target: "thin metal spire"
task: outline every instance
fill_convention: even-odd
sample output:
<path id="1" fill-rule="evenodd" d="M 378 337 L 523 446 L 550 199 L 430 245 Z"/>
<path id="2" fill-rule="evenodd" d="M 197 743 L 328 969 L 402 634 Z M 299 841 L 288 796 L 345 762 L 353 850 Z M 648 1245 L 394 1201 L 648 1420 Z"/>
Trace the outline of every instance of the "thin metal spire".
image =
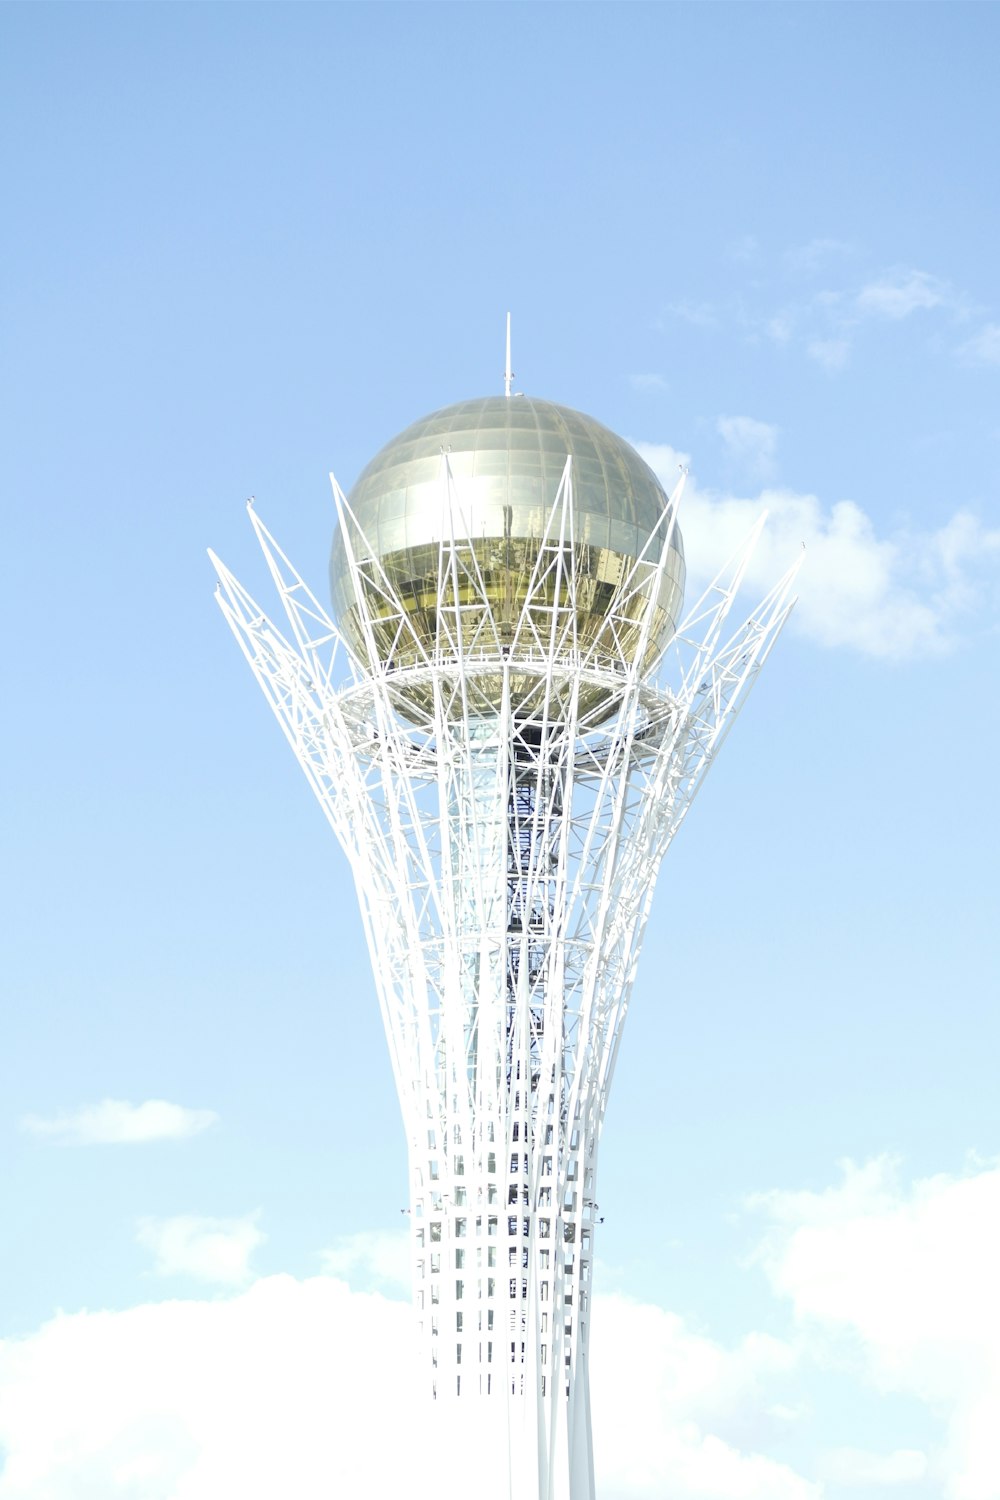
<path id="1" fill-rule="evenodd" d="M 506 317 L 506 359 L 504 379 L 505 396 L 510 398 L 514 374 L 511 367 L 511 316 L 509 311 Z"/>

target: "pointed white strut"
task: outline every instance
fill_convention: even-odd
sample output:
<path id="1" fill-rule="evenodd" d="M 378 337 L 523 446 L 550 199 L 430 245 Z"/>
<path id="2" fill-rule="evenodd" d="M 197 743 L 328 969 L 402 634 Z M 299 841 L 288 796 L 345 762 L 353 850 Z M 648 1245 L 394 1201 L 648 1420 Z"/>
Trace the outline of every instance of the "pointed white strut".
<path id="1" fill-rule="evenodd" d="M 566 467 L 513 642 L 463 636 L 461 619 L 489 620 L 490 605 L 443 461 L 441 480 L 452 516 L 442 548 L 434 640 L 418 639 L 401 598 L 369 558 L 362 578 L 349 541 L 358 524 L 334 485 L 367 647 L 363 661 L 349 646 L 251 509 L 250 515 L 292 631 L 287 641 L 217 558 L 219 603 L 350 862 L 356 883 L 408 1141 L 414 1298 L 434 1402 L 426 1457 L 442 1500 L 593 1500 L 594 1488 L 588 1380 L 599 1136 L 659 863 L 790 611 L 793 568 L 731 637 L 724 628 L 757 534 L 698 600 L 671 645 L 673 686 L 663 686 L 649 664 L 649 616 L 626 667 L 577 644 L 571 465 Z M 648 590 L 651 563 L 663 572 L 674 522 L 676 495 L 635 574 Z M 375 641 L 374 609 L 380 630 L 398 629 L 400 669 Z"/>

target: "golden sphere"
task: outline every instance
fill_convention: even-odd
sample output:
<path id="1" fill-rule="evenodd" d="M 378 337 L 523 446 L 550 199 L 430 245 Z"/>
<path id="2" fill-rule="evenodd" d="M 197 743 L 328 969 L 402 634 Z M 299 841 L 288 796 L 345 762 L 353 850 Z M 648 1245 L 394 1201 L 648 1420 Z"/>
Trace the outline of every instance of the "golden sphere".
<path id="1" fill-rule="evenodd" d="M 359 528 L 352 527 L 351 544 L 378 655 L 396 670 L 420 664 L 423 650 L 438 662 L 457 630 L 440 628 L 439 601 L 455 601 L 450 578 L 441 592 L 441 544 L 450 542 L 452 523 L 471 566 L 459 569 L 462 652 L 487 672 L 489 657 L 511 656 L 509 672 L 518 676 L 520 697 L 540 674 L 519 624 L 535 576 L 531 605 L 551 614 L 557 588 L 554 570 L 548 588 L 537 589 L 537 563 L 568 456 L 572 461 L 572 554 L 567 543 L 564 570 L 572 566 L 575 577 L 575 620 L 572 632 L 559 629 L 554 665 L 570 666 L 590 650 L 594 666 L 621 670 L 635 659 L 648 613 L 652 611 L 645 658 L 652 663 L 673 634 L 682 603 L 685 572 L 682 540 L 677 526 L 658 590 L 654 576 L 662 544 L 656 541 L 635 575 L 634 566 L 670 502 L 655 475 L 631 446 L 593 418 L 563 406 L 523 396 L 496 396 L 456 403 L 414 423 L 386 445 L 365 468 L 347 498 Z M 367 659 L 358 595 L 340 528 L 334 536 L 330 568 L 334 619 L 361 660 Z M 399 609 L 386 599 L 375 560 L 404 608 L 412 634 L 399 632 Z M 449 524 L 441 455 L 446 454 L 453 482 L 454 520 Z M 502 672 L 484 687 L 488 697 L 499 692 Z M 468 576 L 478 570 L 479 586 Z"/>

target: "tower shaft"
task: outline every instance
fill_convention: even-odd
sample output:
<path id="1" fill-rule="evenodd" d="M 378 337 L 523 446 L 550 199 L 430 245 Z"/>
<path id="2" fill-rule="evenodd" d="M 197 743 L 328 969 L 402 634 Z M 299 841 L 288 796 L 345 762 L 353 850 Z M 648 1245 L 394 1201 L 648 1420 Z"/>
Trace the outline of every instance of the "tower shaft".
<path id="1" fill-rule="evenodd" d="M 431 1393 L 440 1414 L 461 1403 L 461 1420 L 477 1423 L 493 1468 L 473 1485 L 480 1496 L 594 1500 L 589 1374 L 598 1149 L 617 1053 L 660 861 L 790 609 L 790 573 L 729 640 L 721 635 L 749 553 L 712 583 L 689 616 L 700 641 L 682 627 L 676 642 L 677 685 L 670 690 L 572 644 L 569 632 L 578 605 L 568 473 L 547 527 L 563 575 L 537 573 L 511 646 L 468 650 L 461 613 L 489 607 L 472 569 L 459 570 L 460 545 L 443 543 L 436 648 L 413 645 L 401 668 L 383 645 L 390 628 L 406 633 L 407 603 L 368 563 L 355 595 L 362 603 L 379 591 L 379 638 L 361 607 L 368 659 L 347 651 L 333 624 L 252 511 L 253 522 L 292 629 L 288 643 L 220 562 L 220 604 L 352 865 L 408 1142 L 414 1300 Z M 666 521 L 653 555 L 636 561 L 637 588 L 659 583 L 672 541 Z M 648 641 L 640 632 L 634 660 L 648 662 Z M 458 1481 L 443 1495 L 472 1493 Z"/>

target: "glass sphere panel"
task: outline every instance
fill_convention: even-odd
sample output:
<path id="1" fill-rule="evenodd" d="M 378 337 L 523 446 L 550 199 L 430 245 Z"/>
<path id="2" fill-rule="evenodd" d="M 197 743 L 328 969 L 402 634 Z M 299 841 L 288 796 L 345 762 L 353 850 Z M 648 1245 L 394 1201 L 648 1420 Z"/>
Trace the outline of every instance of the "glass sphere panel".
<path id="1" fill-rule="evenodd" d="M 331 558 L 331 593 L 337 625 L 362 658 L 366 656 L 361 607 L 370 621 L 379 657 L 397 668 L 419 663 L 422 651 L 440 660 L 442 637 L 454 640 L 456 628 L 469 650 L 513 643 L 526 605 L 548 626 L 553 614 L 572 608 L 566 577 L 571 568 L 575 579 L 574 652 L 594 650 L 595 663 L 624 667 L 635 658 L 650 611 L 647 657 L 652 661 L 674 632 L 683 598 L 684 562 L 680 531 L 675 525 L 670 553 L 658 586 L 655 573 L 661 546 L 655 541 L 643 563 L 635 565 L 669 503 L 654 473 L 630 446 L 593 418 L 555 404 L 519 396 L 485 398 L 448 407 L 416 422 L 383 448 L 364 470 L 347 499 L 358 526 L 350 526 L 357 587 L 341 531 L 335 534 Z M 564 537 L 563 571 L 539 569 L 540 552 L 560 539 L 545 536 L 568 457 L 571 461 L 572 538 Z M 450 544 L 452 529 L 466 564 L 441 584 L 442 543 Z M 382 572 L 404 609 L 415 640 L 400 637 L 397 608 L 387 599 Z M 446 607 L 458 612 L 458 621 L 442 633 L 440 615 Z M 443 457 L 450 468 L 453 506 L 450 517 Z"/>

